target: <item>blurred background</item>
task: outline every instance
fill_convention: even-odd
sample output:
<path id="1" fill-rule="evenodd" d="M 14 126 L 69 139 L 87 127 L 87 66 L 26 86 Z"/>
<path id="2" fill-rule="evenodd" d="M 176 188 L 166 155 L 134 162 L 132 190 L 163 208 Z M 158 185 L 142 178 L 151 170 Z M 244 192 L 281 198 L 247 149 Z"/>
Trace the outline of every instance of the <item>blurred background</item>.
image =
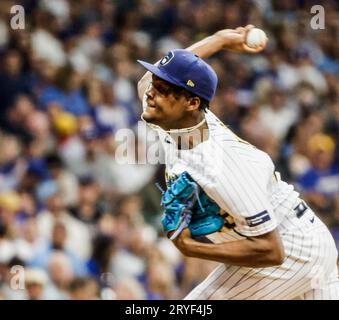
<path id="1" fill-rule="evenodd" d="M 142 107 L 137 98 L 136 85 L 144 71 L 135 60 L 156 61 L 170 49 L 187 47 L 196 41 L 221 29 L 253 24 L 264 29 L 270 38 L 268 48 L 260 55 L 244 55 L 222 52 L 208 59 L 219 76 L 218 90 L 211 109 L 240 136 L 268 153 L 274 161 L 284 180 L 291 182 L 328 226 L 339 245 L 339 30 L 338 5 L 337 1 L 287 0 L 247 0 L 239 1 L 203 0 L 36 0 L 16 1 L 0 0 L 0 299 L 181 299 L 215 267 L 213 262 L 184 258 L 164 236 L 160 226 L 161 209 L 159 192 L 154 186 L 155 181 L 163 181 L 164 165 L 139 164 L 120 165 L 113 156 L 117 147 L 116 134 L 121 127 L 136 131 Z M 10 26 L 10 7 L 19 4 L 25 8 L 25 29 L 12 30 Z M 313 30 L 310 26 L 311 17 L 310 8 L 318 3 L 325 8 L 325 29 Z M 17 290 L 12 285 L 12 266 L 25 266 L 25 288 Z M 147 142 L 141 135 L 134 143 L 139 157 Z"/>

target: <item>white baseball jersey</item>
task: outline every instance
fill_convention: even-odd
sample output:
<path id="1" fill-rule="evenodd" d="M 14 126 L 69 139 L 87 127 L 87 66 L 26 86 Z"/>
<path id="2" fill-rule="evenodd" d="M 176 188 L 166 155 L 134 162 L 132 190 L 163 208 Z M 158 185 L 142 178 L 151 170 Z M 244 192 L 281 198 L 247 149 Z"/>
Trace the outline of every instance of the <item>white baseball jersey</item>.
<path id="1" fill-rule="evenodd" d="M 169 135 L 161 129 L 157 130 L 166 154 L 166 172 L 169 177 L 174 177 L 186 171 L 220 207 L 225 223 L 220 231 L 206 237 L 214 243 L 239 240 L 245 237 L 258 236 L 277 229 L 284 245 L 286 257 L 282 265 L 274 267 L 252 268 L 221 264 L 198 286 L 185 299 L 339 299 L 339 285 L 337 265 L 337 252 L 334 241 L 326 226 L 322 223 L 299 197 L 293 186 L 283 182 L 275 171 L 273 162 L 268 155 L 242 140 L 229 129 L 211 112 L 207 111 L 205 115 L 209 131 L 208 139 L 189 150 L 178 150 L 177 146 Z"/>

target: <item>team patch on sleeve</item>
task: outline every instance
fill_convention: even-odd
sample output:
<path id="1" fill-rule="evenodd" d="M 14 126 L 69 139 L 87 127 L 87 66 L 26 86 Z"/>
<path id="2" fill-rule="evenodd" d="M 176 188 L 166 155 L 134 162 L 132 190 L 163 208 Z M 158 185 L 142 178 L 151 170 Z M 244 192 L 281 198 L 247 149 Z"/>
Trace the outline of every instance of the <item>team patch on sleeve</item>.
<path id="1" fill-rule="evenodd" d="M 271 218 L 267 210 L 266 210 L 262 212 L 250 217 L 245 218 L 247 223 L 249 227 L 254 227 L 264 223 L 270 220 L 271 220 Z"/>

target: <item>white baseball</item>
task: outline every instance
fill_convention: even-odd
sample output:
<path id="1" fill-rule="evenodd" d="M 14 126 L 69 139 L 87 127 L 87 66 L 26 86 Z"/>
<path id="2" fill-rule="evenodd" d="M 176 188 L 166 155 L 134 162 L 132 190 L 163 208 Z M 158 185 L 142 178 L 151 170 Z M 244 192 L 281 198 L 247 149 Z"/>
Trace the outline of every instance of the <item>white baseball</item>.
<path id="1" fill-rule="evenodd" d="M 264 31 L 258 28 L 253 28 L 247 33 L 246 42 L 247 46 L 252 48 L 256 48 L 262 45 L 266 45 L 265 44 L 268 38 L 267 37 Z"/>

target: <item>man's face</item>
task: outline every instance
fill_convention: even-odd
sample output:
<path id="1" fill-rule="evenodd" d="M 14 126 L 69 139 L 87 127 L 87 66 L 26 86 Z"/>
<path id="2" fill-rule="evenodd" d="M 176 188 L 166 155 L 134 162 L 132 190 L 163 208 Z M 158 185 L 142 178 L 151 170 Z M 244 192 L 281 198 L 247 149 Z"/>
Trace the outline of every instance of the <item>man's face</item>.
<path id="1" fill-rule="evenodd" d="M 331 166 L 333 162 L 334 154 L 334 150 L 317 150 L 310 153 L 310 159 L 312 164 L 316 169 L 321 170 L 328 170 Z"/>
<path id="2" fill-rule="evenodd" d="M 173 90 L 173 86 L 169 83 L 153 75 L 152 77 L 152 81 L 149 87 L 145 92 L 147 97 L 146 101 L 147 105 L 142 115 L 143 119 L 148 122 L 159 126 L 166 130 L 177 128 L 180 128 L 180 123 L 189 116 L 187 109 L 189 102 L 188 97 L 182 94 L 178 94 Z"/>

